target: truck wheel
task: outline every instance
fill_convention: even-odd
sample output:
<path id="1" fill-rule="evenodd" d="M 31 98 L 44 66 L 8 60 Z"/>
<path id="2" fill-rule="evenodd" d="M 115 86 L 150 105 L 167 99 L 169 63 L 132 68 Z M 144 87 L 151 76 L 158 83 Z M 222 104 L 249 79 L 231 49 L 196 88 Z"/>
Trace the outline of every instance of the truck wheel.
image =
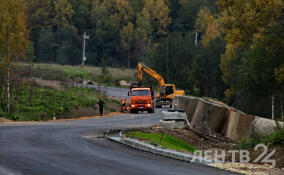
<path id="1" fill-rule="evenodd" d="M 155 108 L 152 108 L 152 109 L 147 112 L 151 113 L 155 113 Z"/>
<path id="2" fill-rule="evenodd" d="M 135 111 L 134 110 L 130 110 L 130 113 L 135 113 Z"/>

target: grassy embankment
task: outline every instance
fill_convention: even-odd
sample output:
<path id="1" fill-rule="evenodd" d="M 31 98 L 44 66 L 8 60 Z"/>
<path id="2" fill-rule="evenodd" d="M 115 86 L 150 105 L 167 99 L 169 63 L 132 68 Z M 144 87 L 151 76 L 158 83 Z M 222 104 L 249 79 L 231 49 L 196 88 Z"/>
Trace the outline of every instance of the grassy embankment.
<path id="1" fill-rule="evenodd" d="M 110 86 L 117 86 L 119 81 L 121 80 L 132 81 L 137 81 L 136 74 L 136 70 L 132 69 L 110 68 L 103 68 L 91 66 L 85 66 L 82 70 L 81 66 L 65 66 L 54 64 L 34 64 L 32 68 L 33 75 L 41 78 L 47 80 L 70 81 L 79 81 L 83 79 L 90 80 L 103 85 Z"/>
<path id="2" fill-rule="evenodd" d="M 4 117 L 12 120 L 23 121 L 44 121 L 52 119 L 55 117 L 58 119 L 65 118 L 75 118 L 85 116 L 89 116 L 98 115 L 98 110 L 97 104 L 100 96 L 102 96 L 106 104 L 104 107 L 106 112 L 114 112 L 118 110 L 119 105 L 117 100 L 109 99 L 101 94 L 96 93 L 92 90 L 88 89 L 76 88 L 71 88 L 67 90 L 59 90 L 41 87 L 37 87 L 25 86 L 19 93 L 17 96 L 13 96 L 12 114 L 9 116 L 7 113 L 0 110 L 0 117 Z"/>
<path id="3" fill-rule="evenodd" d="M 156 133 L 146 133 L 137 131 L 135 132 L 130 132 L 126 133 L 126 137 L 136 138 L 145 140 L 151 144 L 162 146 L 162 147 L 180 151 L 182 151 L 192 152 L 196 149 L 194 148 L 185 142 L 179 139 L 172 136 L 166 134 Z"/>
<path id="4" fill-rule="evenodd" d="M 12 90 L 11 97 L 11 113 L 10 115 L 0 107 L 0 117 L 6 118 L 19 121 L 36 121 L 49 120 L 56 116 L 57 119 L 66 118 L 75 118 L 85 116 L 91 116 L 98 115 L 98 109 L 97 105 L 99 97 L 103 97 L 106 104 L 104 107 L 106 113 L 111 112 L 119 111 L 119 101 L 114 99 L 110 99 L 99 92 L 92 89 L 85 89 L 68 86 L 68 83 L 72 82 L 81 81 L 82 79 L 86 79 L 110 86 L 115 86 L 117 81 L 122 79 L 127 80 L 132 80 L 132 78 L 135 74 L 135 71 L 131 70 L 114 69 L 110 68 L 103 74 L 101 69 L 96 67 L 85 67 L 82 70 L 80 66 L 63 66 L 52 64 L 35 64 L 31 67 L 28 65 L 20 64 L 17 69 L 15 76 L 20 77 L 22 80 L 14 84 L 15 89 Z"/>

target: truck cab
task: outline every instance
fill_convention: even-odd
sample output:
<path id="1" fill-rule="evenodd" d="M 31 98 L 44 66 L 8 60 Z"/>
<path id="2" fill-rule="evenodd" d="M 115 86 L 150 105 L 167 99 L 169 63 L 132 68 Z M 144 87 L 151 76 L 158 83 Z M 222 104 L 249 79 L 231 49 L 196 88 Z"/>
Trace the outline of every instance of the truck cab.
<path id="1" fill-rule="evenodd" d="M 150 113 L 154 113 L 155 106 L 154 105 L 154 93 L 152 89 L 153 88 L 148 88 L 138 87 L 136 88 L 130 88 L 129 94 L 130 98 L 130 111 L 131 113 L 135 113 L 139 111 L 147 111 Z"/>

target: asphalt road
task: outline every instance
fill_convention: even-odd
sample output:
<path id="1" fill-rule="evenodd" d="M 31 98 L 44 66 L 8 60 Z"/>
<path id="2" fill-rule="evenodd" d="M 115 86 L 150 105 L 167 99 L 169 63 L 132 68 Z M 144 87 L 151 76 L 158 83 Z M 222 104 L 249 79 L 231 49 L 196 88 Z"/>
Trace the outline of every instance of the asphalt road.
<path id="1" fill-rule="evenodd" d="M 63 122 L 40 122 L 18 123 L 0 123 L 0 175 L 24 174 L 31 175 L 66 175 L 113 174 L 161 174 L 165 175 L 170 174 L 176 175 L 177 174 L 195 174 L 197 175 L 208 174 L 212 175 L 217 174 L 232 174 L 229 172 L 206 166 L 175 160 L 141 151 L 113 142 L 101 137 L 106 130 L 113 129 L 135 127 L 157 124 L 161 118 L 161 110 L 157 110 L 156 114 L 128 114 L 106 118 Z"/>

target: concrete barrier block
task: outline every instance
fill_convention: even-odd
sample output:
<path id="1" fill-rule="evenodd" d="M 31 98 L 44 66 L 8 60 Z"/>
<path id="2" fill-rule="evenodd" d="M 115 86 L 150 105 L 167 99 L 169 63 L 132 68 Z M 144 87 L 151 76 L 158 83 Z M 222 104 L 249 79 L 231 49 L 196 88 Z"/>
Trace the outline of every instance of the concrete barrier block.
<path id="1" fill-rule="evenodd" d="M 237 141 L 236 138 L 237 132 L 236 134 L 237 128 L 239 117 L 239 113 L 237 112 L 232 111 L 230 114 L 229 118 L 228 127 L 226 133 L 226 137 L 232 139 L 233 141 Z"/>
<path id="2" fill-rule="evenodd" d="M 239 112 L 237 113 L 247 115 L 241 111 L 238 110 L 232 107 L 231 107 L 227 110 L 225 118 L 226 120 L 221 131 L 221 135 L 222 133 L 225 137 L 226 136 L 227 130 L 229 125 L 231 112 Z"/>
<path id="3" fill-rule="evenodd" d="M 251 130 L 252 130 L 251 134 L 252 136 L 255 135 L 262 137 L 264 137 L 271 134 L 275 132 L 275 128 L 277 127 L 276 122 L 274 120 L 258 117 L 256 117 L 254 123 L 252 125 Z M 281 127 L 283 127 L 283 122 L 278 122 Z"/>
<path id="4" fill-rule="evenodd" d="M 249 137 L 251 133 L 251 127 L 255 119 L 255 116 L 248 115 L 246 114 L 241 113 L 239 114 L 239 118 L 238 122 L 236 139 L 240 141 L 241 139 L 245 137 Z"/>
<path id="5" fill-rule="evenodd" d="M 192 121 L 193 116 L 195 112 L 196 107 L 198 102 L 198 98 L 190 96 L 175 96 L 173 103 L 173 109 L 177 109 L 184 110 L 186 112 L 187 118 L 190 121 Z"/>
<path id="6" fill-rule="evenodd" d="M 226 115 L 228 108 L 217 104 L 211 103 L 202 99 L 198 99 L 198 103 L 194 114 L 192 120 L 193 127 L 208 127 L 216 132 L 218 132 L 220 133 L 226 120 Z"/>
<path id="7" fill-rule="evenodd" d="M 184 112 L 177 112 L 179 111 L 172 112 L 166 111 L 162 111 L 162 116 L 163 120 L 185 120 L 186 116 L 186 113 Z"/>
<path id="8" fill-rule="evenodd" d="M 222 133 L 225 137 L 226 136 L 227 128 L 228 130 L 229 120 L 230 122 L 229 118 L 232 111 L 235 111 L 231 108 L 229 108 L 226 113 L 225 118 L 225 122 L 221 131 L 221 135 Z"/>
<path id="9" fill-rule="evenodd" d="M 225 135 L 226 137 L 231 139 L 236 142 L 242 141 L 240 140 L 245 137 L 249 137 L 251 133 L 251 128 L 253 121 L 254 123 L 255 117 L 242 113 L 235 111 L 230 111 L 230 114 L 228 118 L 227 119 L 227 126 L 225 124 L 224 127 L 228 127 L 226 129 L 226 133 Z M 223 128 L 222 132 L 224 130 Z"/>
<path id="10" fill-rule="evenodd" d="M 161 120 L 160 122 L 160 126 L 166 129 L 183 129 L 185 126 L 185 122 L 183 121 L 177 121 L 171 120 L 173 121 L 167 121 Z"/>

